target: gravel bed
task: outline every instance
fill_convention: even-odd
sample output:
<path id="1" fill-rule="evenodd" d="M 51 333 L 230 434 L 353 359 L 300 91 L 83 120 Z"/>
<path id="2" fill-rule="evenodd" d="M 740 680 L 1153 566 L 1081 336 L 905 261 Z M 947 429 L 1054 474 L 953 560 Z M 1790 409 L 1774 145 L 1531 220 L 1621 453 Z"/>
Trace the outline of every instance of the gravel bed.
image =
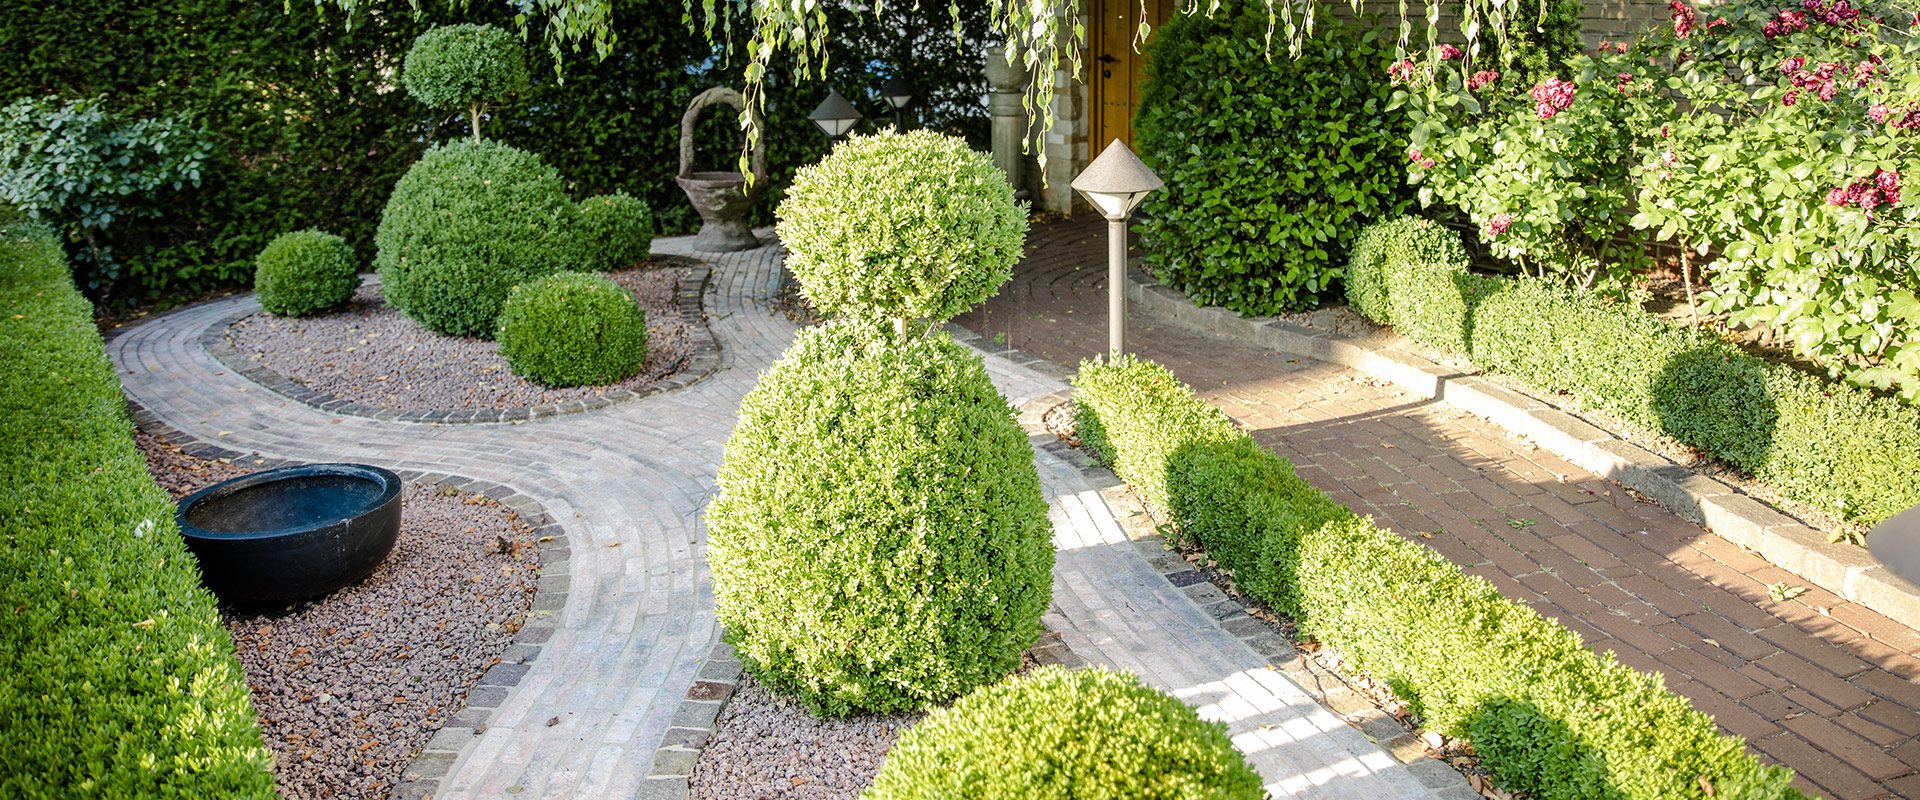
<path id="1" fill-rule="evenodd" d="M 759 800 L 770 798 L 817 800 L 855 798 L 872 782 L 885 755 L 901 732 L 923 717 L 923 713 L 851 717 L 839 720 L 818 719 L 797 702 L 773 693 L 747 674 L 717 721 L 715 734 L 705 745 L 690 779 L 693 800 Z"/>
<path id="2" fill-rule="evenodd" d="M 648 320 L 648 356 L 639 374 L 610 386 L 548 389 L 514 375 L 493 341 L 433 334 L 384 302 L 377 287 L 363 285 L 349 306 L 336 312 L 310 318 L 286 319 L 260 313 L 241 318 L 228 329 L 228 339 L 242 356 L 311 389 L 367 407 L 411 411 L 533 408 L 601 395 L 611 390 L 644 388 L 683 368 L 691 351 L 690 332 L 679 311 L 678 294 L 689 268 L 667 260 L 655 260 L 607 275 L 633 292 Z"/>
<path id="3" fill-rule="evenodd" d="M 405 768 L 438 729 L 463 706 L 468 691 L 509 646 L 533 601 L 539 558 L 531 529 L 495 501 L 441 487 L 408 484 L 403 491 L 403 528 L 393 553 L 367 580 L 322 598 L 268 613 L 222 607 L 221 613 L 235 641 L 267 743 L 275 753 L 279 790 L 285 798 L 384 798 L 399 781 Z M 177 498 L 212 483 L 258 469 L 256 462 L 203 461 L 143 432 L 135 436 L 157 481 Z"/>

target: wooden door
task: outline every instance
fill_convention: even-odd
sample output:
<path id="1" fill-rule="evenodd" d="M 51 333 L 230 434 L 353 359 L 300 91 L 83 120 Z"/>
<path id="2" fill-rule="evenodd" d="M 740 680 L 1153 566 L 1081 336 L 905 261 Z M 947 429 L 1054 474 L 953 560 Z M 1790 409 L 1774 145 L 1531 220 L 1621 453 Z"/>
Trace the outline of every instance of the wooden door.
<path id="1" fill-rule="evenodd" d="M 1133 119 L 1145 78 L 1145 55 L 1136 50 L 1136 35 L 1143 11 L 1155 31 L 1167 22 L 1171 0 L 1092 0 L 1088 53 L 1091 156 L 1097 156 L 1112 140 L 1119 139 L 1134 148 Z"/>

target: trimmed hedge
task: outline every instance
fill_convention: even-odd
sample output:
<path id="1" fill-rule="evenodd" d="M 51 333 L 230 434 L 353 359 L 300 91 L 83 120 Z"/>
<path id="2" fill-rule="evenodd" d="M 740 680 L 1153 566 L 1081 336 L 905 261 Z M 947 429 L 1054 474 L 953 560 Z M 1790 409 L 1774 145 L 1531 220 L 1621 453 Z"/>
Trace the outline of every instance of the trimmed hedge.
<path id="1" fill-rule="evenodd" d="M 512 289 L 501 314 L 497 339 L 500 351 L 515 373 L 546 387 L 603 385 L 618 382 L 638 372 L 645 362 L 648 338 L 644 313 L 628 290 L 602 275 L 564 271 Z"/>
<path id="2" fill-rule="evenodd" d="M 593 265 L 597 271 L 609 271 L 633 266 L 650 255 L 655 230 L 653 213 L 644 202 L 624 193 L 616 193 L 588 198 L 579 204 L 579 245 L 582 249 L 581 265 Z"/>
<path id="3" fill-rule="evenodd" d="M 0 586 L 0 745 L 6 767 L 0 774 L 0 796 L 142 798 L 275 797 L 275 783 L 233 645 L 175 527 L 173 502 L 151 479 L 132 441 L 121 390 L 92 318 L 92 309 L 74 287 L 57 236 L 44 228 L 0 228 L 0 397 L 0 512 L 8 520 L 0 551 L 6 579 Z"/>
<path id="4" fill-rule="evenodd" d="M 269 243 L 256 260 L 255 291 L 263 309 L 276 316 L 301 317 L 336 308 L 351 300 L 360 283 L 359 265 L 352 248 L 342 237 L 321 231 L 311 229 L 283 234 Z"/>
<path id="5" fill-rule="evenodd" d="M 1458 237 L 1434 225 L 1419 237 L 1398 236 L 1418 224 L 1395 220 L 1368 230 L 1391 255 L 1352 262 L 1349 302 L 1363 315 L 1428 345 L 1463 354 L 1484 369 L 1508 373 L 1537 386 L 1574 395 L 1581 402 L 1703 450 L 1778 488 L 1787 496 L 1859 523 L 1874 524 L 1920 502 L 1920 486 L 1910 478 L 1920 472 L 1920 409 L 1755 357 L 1706 333 L 1669 323 L 1640 309 L 1533 281 L 1469 273 L 1464 259 L 1433 257 L 1432 237 Z M 1370 287 L 1385 287 L 1385 304 Z"/>
<path id="6" fill-rule="evenodd" d="M 494 25 L 458 24 L 432 28 L 416 38 L 407 52 L 400 81 L 415 99 L 432 108 L 477 113 L 479 108 L 525 91 L 530 81 L 525 50 L 519 37 Z"/>
<path id="7" fill-rule="evenodd" d="M 1142 684 L 1135 675 L 1096 668 L 1072 671 L 1048 665 L 972 693 L 945 709 L 938 709 L 900 736 L 862 800 L 931 800 L 949 798 L 985 800 L 1258 800 L 1265 796 L 1261 780 L 1232 745 L 1224 725 L 1203 721 L 1187 703 Z"/>
<path id="8" fill-rule="evenodd" d="M 1164 367 L 1125 356 L 1115 363 L 1087 362 L 1073 384 L 1076 427 L 1096 426 L 1117 474 L 1137 486 L 1164 483 L 1178 532 L 1206 549 L 1248 594 L 1297 619 L 1303 632 L 1333 645 L 1357 668 L 1395 688 L 1433 730 L 1469 739 L 1502 786 L 1548 800 L 1632 799 L 1697 796 L 1704 778 L 1720 797 L 1798 798 L 1787 769 L 1765 766 L 1745 751 L 1742 739 L 1721 734 L 1711 719 L 1665 689 L 1661 676 L 1643 674 L 1585 648 L 1576 633 L 1518 603 L 1426 547 L 1377 528 L 1306 483 L 1283 458 L 1267 452 L 1242 433 L 1223 441 L 1216 426 L 1217 413 L 1187 390 L 1159 389 L 1179 382 Z"/>
<path id="9" fill-rule="evenodd" d="M 1026 436 L 978 357 L 942 332 L 896 340 L 879 325 L 844 321 L 799 332 L 794 345 L 743 399 L 705 519 L 717 617 L 747 670 L 777 692 L 796 697 L 822 716 L 911 710 L 950 700 L 1011 673 L 1041 631 L 1040 618 L 1051 599 L 1052 530 Z"/>

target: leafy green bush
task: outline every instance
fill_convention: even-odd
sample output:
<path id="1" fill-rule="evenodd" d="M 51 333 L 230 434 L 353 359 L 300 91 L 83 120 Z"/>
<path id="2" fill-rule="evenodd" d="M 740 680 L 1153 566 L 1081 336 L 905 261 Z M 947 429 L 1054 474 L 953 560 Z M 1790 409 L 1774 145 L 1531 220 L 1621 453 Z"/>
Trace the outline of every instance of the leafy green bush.
<path id="1" fill-rule="evenodd" d="M 1041 631 L 1039 619 L 1051 600 L 1052 533 L 1026 436 L 977 357 L 940 332 L 891 342 L 878 323 L 848 320 L 804 331 L 743 400 L 706 516 L 717 616 L 748 671 L 777 691 L 795 695 L 818 713 L 838 717 L 856 711 L 893 712 L 944 702 L 1008 674 Z"/>
<path id="2" fill-rule="evenodd" d="M 560 175 L 535 155 L 500 143 L 461 141 L 434 148 L 396 184 L 376 235 L 376 264 L 387 300 L 430 330 L 452 335 L 491 337 L 510 287 L 571 267 L 579 256 L 577 207 L 566 196 Z"/>
<path id="3" fill-rule="evenodd" d="M 20 99 L 0 109 L 0 200 L 37 219 L 57 226 L 76 248 L 77 280 L 97 297 L 111 296 L 125 269 L 116 259 L 107 233 L 116 221 L 159 214 L 158 195 L 200 185 L 201 169 L 209 154 L 202 135 L 177 118 L 125 119 L 111 113 L 97 100 L 63 101 L 51 98 Z"/>
<path id="4" fill-rule="evenodd" d="M 653 214 L 645 203 L 624 193 L 590 197 L 580 203 L 580 221 L 579 244 L 583 251 L 581 264 L 597 264 L 600 271 L 616 269 L 632 266 L 649 255 L 654 234 Z"/>
<path id="5" fill-rule="evenodd" d="M 173 502 L 151 479 L 131 439 L 124 398 L 92 318 L 92 308 L 75 289 L 54 232 L 21 225 L 0 232 L 0 396 L 0 509 L 8 520 L 0 554 L 7 578 L 0 589 L 0 709 L 0 746 L 8 767 L 0 775 L 0 796 L 136 798 L 275 797 L 275 783 L 233 646 L 175 525 Z"/>
<path id="6" fill-rule="evenodd" d="M 1488 46 L 1490 58 L 1484 59 L 1484 66 L 1494 67 L 1504 73 L 1501 79 L 1507 86 L 1532 87 L 1551 77 L 1571 78 L 1574 73 L 1571 67 L 1576 56 L 1583 52 L 1581 13 L 1585 9 L 1581 0 L 1547 0 L 1547 2 L 1525 2 L 1507 7 L 1505 24 L 1507 37 L 1504 53 L 1492 37 L 1483 37 L 1483 44 Z"/>
<path id="7" fill-rule="evenodd" d="M 1469 257 L 1457 234 L 1427 219 L 1410 216 L 1400 216 L 1369 225 L 1357 236 L 1349 257 L 1345 283 L 1345 293 L 1348 304 L 1359 313 L 1383 324 L 1398 324 L 1398 319 L 1389 306 L 1391 295 L 1387 277 L 1405 275 L 1404 264 L 1434 265 L 1464 272 L 1470 264 Z"/>
<path id="8" fill-rule="evenodd" d="M 849 138 L 818 164 L 800 170 L 778 212 L 778 235 L 789 251 L 787 265 L 814 306 L 830 316 L 948 320 L 990 296 L 1008 279 L 1022 251 L 1028 221 L 1008 182 L 987 156 L 969 148 L 963 140 L 922 130 L 903 134 L 889 132 Z"/>
<path id="9" fill-rule="evenodd" d="M 311 229 L 283 234 L 272 241 L 261 253 L 256 262 L 255 290 L 262 308 L 273 315 L 293 317 L 305 316 L 339 307 L 351 300 L 360 283 L 358 262 L 351 247 L 343 237 Z"/>
<path id="10" fill-rule="evenodd" d="M 501 353 L 515 373 L 543 386 L 558 387 L 611 384 L 631 376 L 643 366 L 647 350 L 646 317 L 629 291 L 602 275 L 564 271 L 513 288 L 501 313 L 497 338 Z"/>
<path id="11" fill-rule="evenodd" d="M 479 115 L 490 105 L 526 90 L 530 81 L 525 55 L 519 37 L 492 25 L 460 24 L 433 28 L 417 37 L 407 53 L 400 80 L 409 93 L 424 104 L 440 110 L 468 111 L 474 140 L 480 139 Z"/>
<path id="12" fill-rule="evenodd" d="M 1234 4 L 1213 14 L 1178 14 L 1150 40 L 1148 74 L 1136 122 L 1141 155 L 1168 184 L 1145 201 L 1148 216 L 1139 226 L 1145 258 L 1157 278 L 1205 305 L 1219 305 L 1250 316 L 1311 307 L 1334 288 L 1352 238 L 1367 220 L 1399 212 L 1408 204 L 1404 155 L 1409 125 L 1398 115 L 1384 111 L 1392 89 L 1382 71 L 1394 48 L 1379 32 L 1323 23 L 1297 56 L 1275 57 L 1265 45 L 1269 14 L 1260 4 Z"/>
<path id="13" fill-rule="evenodd" d="M 1265 796 L 1261 781 L 1230 742 L 1223 725 L 1202 721 L 1192 708 L 1176 698 L 1146 686 L 1133 675 L 1099 668 L 1071 671 L 1047 665 L 1022 676 L 976 690 L 948 708 L 937 710 L 903 734 L 889 754 L 863 800 L 909 800 L 964 797 L 986 800 L 1256 800 Z"/>
<path id="14" fill-rule="evenodd" d="M 1221 410 L 1197 401 L 1192 390 L 1169 372 L 1127 353 L 1114 358 L 1114 368 L 1097 370 L 1082 369 L 1075 379 L 1074 417 L 1078 422 L 1075 433 L 1081 444 L 1126 477 L 1148 501 L 1165 506 L 1171 497 L 1165 472 L 1157 468 L 1169 458 L 1182 439 L 1203 434 L 1211 442 L 1233 441 L 1243 433 Z M 1109 428 L 1107 416 L 1094 414 L 1082 407 L 1081 396 L 1097 397 L 1129 392 L 1136 398 L 1130 408 L 1144 410 L 1139 416 L 1113 420 L 1120 424 Z"/>
<path id="15" fill-rule="evenodd" d="M 1373 321 L 1393 325 L 1415 341 L 1465 355 L 1482 368 L 1508 373 L 1540 387 L 1573 395 L 1584 403 L 1703 450 L 1780 489 L 1785 495 L 1851 520 L 1871 525 L 1920 502 L 1920 487 L 1905 477 L 1920 472 L 1920 409 L 1749 355 L 1706 334 L 1669 323 L 1635 307 L 1529 280 L 1468 274 L 1460 265 L 1412 259 L 1376 259 L 1350 265 L 1358 284 L 1387 287 L 1389 316 L 1381 317 L 1376 299 L 1354 306 Z"/>
<path id="16" fill-rule="evenodd" d="M 1671 798 L 1694 795 L 1705 780 L 1719 797 L 1798 798 L 1787 769 L 1765 766 L 1745 751 L 1741 739 L 1720 734 L 1711 718 L 1665 690 L 1660 676 L 1642 674 L 1583 647 L 1578 636 L 1421 545 L 1379 529 L 1311 487 L 1284 460 L 1262 449 L 1244 434 L 1222 441 L 1212 409 L 1192 395 L 1165 392 L 1171 373 L 1151 362 L 1084 363 L 1075 382 L 1075 427 L 1097 426 L 1116 447 L 1112 462 L 1119 476 L 1137 486 L 1163 481 L 1172 493 L 1169 504 L 1181 534 L 1206 548 L 1250 595 L 1297 619 L 1303 632 L 1333 645 L 1354 666 L 1397 690 L 1430 729 L 1468 738 L 1503 787 L 1550 800 Z"/>

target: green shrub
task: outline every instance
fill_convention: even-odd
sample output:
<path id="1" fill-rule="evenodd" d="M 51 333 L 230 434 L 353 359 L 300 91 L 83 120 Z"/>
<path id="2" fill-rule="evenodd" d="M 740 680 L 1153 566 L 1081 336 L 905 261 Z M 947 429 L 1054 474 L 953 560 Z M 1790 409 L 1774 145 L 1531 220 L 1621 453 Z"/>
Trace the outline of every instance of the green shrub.
<path id="1" fill-rule="evenodd" d="M 1232 5 L 1213 14 L 1178 14 L 1154 35 L 1136 124 L 1141 155 L 1168 184 L 1145 201 L 1149 216 L 1139 225 L 1145 258 L 1157 278 L 1205 305 L 1219 305 L 1250 316 L 1311 307 L 1335 288 L 1350 243 L 1366 220 L 1396 213 L 1410 201 L 1404 166 L 1409 125 L 1402 116 L 1384 111 L 1392 90 L 1383 70 L 1395 47 L 1380 33 L 1333 24 L 1308 37 L 1299 56 L 1275 57 L 1266 46 L 1267 8 L 1255 3 Z"/>
<path id="2" fill-rule="evenodd" d="M 376 264 L 387 300 L 429 329 L 449 335 L 492 336 L 507 293 L 514 286 L 573 266 L 578 255 L 578 209 L 566 196 L 560 175 L 534 154 L 498 143 L 462 141 L 431 149 L 396 185 L 376 234 Z"/>
<path id="3" fill-rule="evenodd" d="M 597 264 L 600 271 L 631 267 L 649 255 L 654 235 L 654 225 L 652 213 L 645 203 L 624 193 L 590 197 L 580 203 L 579 245 L 583 250 L 580 264 Z"/>
<path id="4" fill-rule="evenodd" d="M 413 97 L 434 109 L 468 111 L 474 139 L 480 139 L 479 116 L 485 108 L 508 97 L 525 91 L 529 84 L 529 73 L 519 37 L 492 25 L 460 24 L 432 28 L 416 38 L 407 53 L 401 75 L 402 84 Z"/>
<path id="5" fill-rule="evenodd" d="M 1008 279 L 1022 252 L 1028 221 L 1008 182 L 988 158 L 956 138 L 923 130 L 850 137 L 819 163 L 800 170 L 778 212 L 778 235 L 789 251 L 787 264 L 813 306 L 830 315 L 872 318 L 948 319 L 989 297 Z"/>
<path id="6" fill-rule="evenodd" d="M 706 517 L 717 616 L 748 671 L 775 690 L 796 696 L 818 713 L 836 717 L 856 711 L 893 712 L 944 702 L 1008 674 L 1041 631 L 1039 619 L 1051 600 L 1051 529 L 1026 436 L 978 357 L 940 333 L 894 341 L 876 324 L 849 320 L 803 332 L 743 400 Z"/>
<path id="7" fill-rule="evenodd" d="M 1920 409 L 1752 356 L 1705 333 L 1669 323 L 1638 308 L 1552 286 L 1547 281 L 1473 275 L 1454 263 L 1389 258 L 1354 261 L 1355 284 L 1386 288 L 1388 315 L 1381 317 L 1377 296 L 1355 300 L 1355 310 L 1424 344 L 1466 355 L 1481 368 L 1510 374 L 1541 388 L 1567 393 L 1588 405 L 1698 448 L 1778 488 L 1788 496 L 1853 521 L 1871 525 L 1920 502 L 1920 486 L 1905 477 L 1920 472 Z"/>
<path id="8" fill-rule="evenodd" d="M 1435 265 L 1463 273 L 1470 264 L 1469 257 L 1457 234 L 1436 223 L 1420 217 L 1400 216 L 1369 225 L 1357 236 L 1351 250 L 1346 271 L 1345 294 L 1348 303 L 1355 311 L 1382 324 L 1399 324 L 1389 305 L 1391 295 L 1387 281 L 1388 274 L 1401 275 L 1406 263 Z"/>
<path id="9" fill-rule="evenodd" d="M 536 383 L 550 387 L 612 384 L 633 375 L 644 365 L 647 349 L 646 317 L 629 291 L 602 275 L 564 271 L 512 289 L 501 314 L 497 339 L 501 354 L 516 373 Z"/>
<path id="10" fill-rule="evenodd" d="M 1232 442 L 1243 435 L 1238 426 L 1216 408 L 1196 400 L 1192 390 L 1162 366 L 1124 353 L 1107 369 L 1084 369 L 1074 378 L 1076 435 L 1083 445 L 1133 484 L 1151 502 L 1164 506 L 1169 502 L 1168 479 L 1162 467 L 1184 438 L 1203 434 L 1211 442 Z M 1132 394 L 1135 402 L 1104 414 L 1094 414 L 1082 407 L 1082 397 L 1099 397 L 1119 393 Z"/>
<path id="11" fill-rule="evenodd" d="M 344 238 L 317 230 L 310 229 L 283 234 L 269 243 L 256 260 L 255 290 L 262 308 L 273 315 L 294 317 L 305 316 L 339 307 L 351 300 L 360 283 L 358 262 L 351 247 Z"/>
<path id="12" fill-rule="evenodd" d="M 1265 796 L 1260 779 L 1231 744 L 1223 725 L 1202 721 L 1194 710 L 1178 699 L 1144 685 L 1134 675 L 1096 668 L 1074 671 L 1048 666 L 971 693 L 949 708 L 936 710 L 903 734 L 888 755 L 864 800 L 909 800 L 964 797 L 987 800 L 1256 800 Z"/>
<path id="13" fill-rule="evenodd" d="M 23 225 L 0 233 L 0 387 L 0 510 L 7 518 L 5 537 L 0 537 L 0 605 L 0 745 L 7 767 L 0 775 L 0 796 L 134 798 L 275 797 L 275 782 L 233 646 L 175 525 L 173 503 L 149 476 L 132 441 L 124 398 L 94 322 L 91 305 L 77 293 L 53 232 Z"/>
<path id="14" fill-rule="evenodd" d="M 1441 555 L 1359 518 L 1299 478 L 1286 461 L 1263 450 L 1244 435 L 1222 441 L 1212 409 L 1189 393 L 1177 396 L 1162 389 L 1166 370 L 1148 362 L 1084 363 L 1075 384 L 1075 427 L 1097 426 L 1115 446 L 1114 469 L 1135 487 L 1164 480 L 1179 533 L 1206 548 L 1250 595 L 1297 619 L 1304 633 L 1336 646 L 1345 660 L 1396 690 L 1433 730 L 1469 739 L 1503 787 L 1547 800 L 1644 799 L 1695 796 L 1703 778 L 1723 797 L 1797 798 L 1788 769 L 1765 766 L 1745 751 L 1741 739 L 1720 734 L 1711 718 L 1665 690 L 1660 676 L 1642 674 L 1583 647 L 1577 634 L 1504 596 L 1482 578 L 1467 575 Z"/>
<path id="15" fill-rule="evenodd" d="M 1581 0 L 1548 0 L 1544 3 L 1535 1 L 1509 5 L 1506 15 L 1507 46 L 1504 55 L 1492 36 L 1484 36 L 1482 44 L 1488 46 L 1489 57 L 1483 65 L 1503 72 L 1500 81 L 1505 86 L 1526 90 L 1550 77 L 1572 78 L 1571 62 L 1583 51 L 1581 15 L 1585 7 Z"/>

